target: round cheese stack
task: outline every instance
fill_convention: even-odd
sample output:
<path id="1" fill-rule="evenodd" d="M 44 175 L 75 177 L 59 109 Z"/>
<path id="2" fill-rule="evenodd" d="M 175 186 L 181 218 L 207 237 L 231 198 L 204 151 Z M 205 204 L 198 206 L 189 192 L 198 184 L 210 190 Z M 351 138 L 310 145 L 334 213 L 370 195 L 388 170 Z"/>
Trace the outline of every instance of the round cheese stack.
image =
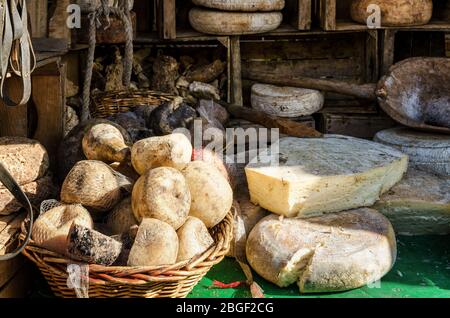
<path id="1" fill-rule="evenodd" d="M 381 13 L 381 26 L 411 26 L 427 24 L 431 19 L 433 11 L 433 0 L 398 0 L 394 1 L 390 0 L 353 0 L 351 7 L 351 15 L 352 19 L 359 23 L 367 24 L 367 20 L 372 13 L 368 8 L 371 5 L 376 5 L 380 7 Z"/>
<path id="2" fill-rule="evenodd" d="M 33 225 L 32 236 L 37 245 L 57 253 L 66 254 L 68 243 L 67 237 L 73 223 L 92 229 L 93 227 L 93 222 L 89 212 L 83 207 L 83 206 L 76 204 L 78 205 L 61 205 L 46 212 L 39 216 L 39 217 Z"/>
<path id="3" fill-rule="evenodd" d="M 349 209 L 373 205 L 378 200 L 380 195 L 384 193 L 400 181 L 407 169 L 408 157 L 395 149 L 369 141 L 345 136 L 330 135 L 320 139 L 281 138 L 279 144 L 279 150 L 265 156 L 280 160 L 277 166 L 257 157 L 257 162 L 249 164 L 245 169 L 252 202 L 274 213 L 290 217 L 308 217 L 325 213 L 345 211 Z"/>
<path id="4" fill-rule="evenodd" d="M 42 177 L 46 174 L 49 168 L 49 158 L 46 149 L 37 141 L 21 137 L 0 137 L 0 161 L 19 185 L 22 185 L 33 182 Z M 4 185 L 0 183 L 0 189 L 5 189 Z"/>
<path id="5" fill-rule="evenodd" d="M 285 0 L 193 0 L 193 3 L 196 5 L 218 10 L 231 11 L 253 12 L 258 11 L 280 11 L 284 8 L 285 4 Z"/>
<path id="6" fill-rule="evenodd" d="M 238 35 L 264 33 L 274 30 L 280 26 L 283 17 L 281 12 L 256 12 L 252 13 L 242 12 L 224 12 L 198 8 L 192 8 L 189 14 L 190 25 L 199 32 L 208 34 L 221 35 Z"/>
<path id="7" fill-rule="evenodd" d="M 321 92 L 314 90 L 289 87 L 283 87 L 261 84 L 256 84 L 252 86 L 251 99 L 251 103 L 253 108 L 268 114 L 280 117 L 285 117 L 292 118 L 311 115 L 322 109 L 324 102 L 324 96 Z"/>
<path id="8" fill-rule="evenodd" d="M 384 214 L 392 223 L 396 232 L 401 235 L 445 235 L 450 234 L 450 177 L 441 177 L 425 172 L 413 169 L 409 169 L 404 179 L 400 182 L 387 193 L 383 195 L 373 208 Z"/>
<path id="9" fill-rule="evenodd" d="M 396 242 L 394 232 L 390 223 L 384 216 L 374 210 L 366 208 L 306 219 L 282 218 L 273 215 L 265 218 L 257 224 L 250 234 L 247 243 L 246 252 L 249 263 L 254 270 L 265 279 L 281 287 L 286 287 L 297 282 L 301 293 L 335 292 L 358 288 L 378 280 L 390 271 L 396 259 Z"/>
<path id="10" fill-rule="evenodd" d="M 402 152 L 408 155 L 411 166 L 415 167 L 418 169 L 443 176 L 450 176 L 450 136 L 446 135 L 421 132 L 406 128 L 393 128 L 377 133 L 374 140 L 381 143 L 397 148 Z"/>

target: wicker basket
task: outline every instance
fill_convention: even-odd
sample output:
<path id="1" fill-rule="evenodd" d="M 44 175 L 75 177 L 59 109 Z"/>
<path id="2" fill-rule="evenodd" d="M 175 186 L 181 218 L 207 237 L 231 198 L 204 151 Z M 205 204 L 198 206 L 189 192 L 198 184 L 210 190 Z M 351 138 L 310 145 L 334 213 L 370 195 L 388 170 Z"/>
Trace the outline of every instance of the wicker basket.
<path id="1" fill-rule="evenodd" d="M 88 297 L 93 298 L 182 298 L 186 297 L 211 268 L 223 260 L 229 249 L 232 236 L 232 212 L 229 212 L 225 219 L 210 232 L 216 243 L 204 253 L 193 259 L 169 266 L 147 267 L 110 267 L 95 265 L 86 265 L 89 271 L 88 288 Z M 23 253 L 38 266 L 56 296 L 67 298 L 76 298 L 77 294 L 75 289 L 69 288 L 67 266 L 71 264 L 80 264 L 74 261 L 44 249 L 38 247 L 31 240 Z M 26 236 L 25 223 L 22 227 L 21 240 Z"/>
<path id="2" fill-rule="evenodd" d="M 127 90 L 120 90 L 122 91 L 101 92 L 92 96 L 92 100 L 90 110 L 92 117 L 97 118 L 103 118 L 123 112 L 128 112 L 132 110 L 132 108 L 140 106 L 147 106 L 155 108 L 166 102 L 170 102 L 179 97 L 174 95 L 155 91 L 145 90 L 139 90 L 135 91 Z"/>

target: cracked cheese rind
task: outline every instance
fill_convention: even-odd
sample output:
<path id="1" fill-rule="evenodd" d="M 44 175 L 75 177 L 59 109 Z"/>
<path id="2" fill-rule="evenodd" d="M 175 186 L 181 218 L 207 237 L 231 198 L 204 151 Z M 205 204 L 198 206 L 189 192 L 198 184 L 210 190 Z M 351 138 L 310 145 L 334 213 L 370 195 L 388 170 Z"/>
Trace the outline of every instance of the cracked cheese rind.
<path id="1" fill-rule="evenodd" d="M 403 180 L 381 197 L 380 201 L 377 202 L 373 208 L 384 214 L 392 223 L 396 232 L 401 235 L 445 235 L 450 234 L 450 177 L 443 177 L 413 169 L 409 169 Z"/>
<path id="2" fill-rule="evenodd" d="M 326 213 L 345 211 L 354 208 L 371 206 L 379 199 L 380 195 L 387 191 L 400 181 L 408 166 L 408 157 L 393 148 L 369 141 L 345 136 L 330 135 L 325 138 L 319 139 L 281 138 L 279 144 L 279 153 L 273 153 L 269 156 L 279 156 L 279 165 L 272 165 L 261 161 L 249 164 L 245 170 L 252 202 L 274 213 L 290 217 L 309 217 Z"/>
<path id="3" fill-rule="evenodd" d="M 396 259 L 396 244 L 394 232 L 391 224 L 383 215 L 372 209 L 364 208 L 344 212 L 306 219 L 290 218 L 283 218 L 273 215 L 267 217 L 257 224 L 250 234 L 247 243 L 246 252 L 249 263 L 254 270 L 265 279 L 281 287 L 286 287 L 297 282 L 301 293 L 331 292 L 348 290 L 360 287 L 378 280 L 390 271 Z"/>

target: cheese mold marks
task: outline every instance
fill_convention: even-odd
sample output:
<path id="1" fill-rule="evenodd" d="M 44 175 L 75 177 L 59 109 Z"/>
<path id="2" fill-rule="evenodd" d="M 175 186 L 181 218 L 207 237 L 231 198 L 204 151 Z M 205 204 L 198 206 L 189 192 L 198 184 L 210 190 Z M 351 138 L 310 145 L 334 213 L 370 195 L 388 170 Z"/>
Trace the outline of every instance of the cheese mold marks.
<path id="1" fill-rule="evenodd" d="M 271 165 L 258 160 L 245 168 L 249 190 L 252 202 L 274 213 L 289 217 L 309 217 L 334 212 L 338 212 L 355 208 L 371 206 L 379 199 L 380 195 L 386 192 L 402 179 L 408 165 L 408 157 L 397 150 L 387 146 L 373 142 L 350 137 L 334 135 L 329 135 L 322 139 L 281 138 L 279 142 L 279 152 L 266 154 L 266 156 L 278 156 L 279 165 Z M 274 157 L 272 162 L 277 162 Z"/>

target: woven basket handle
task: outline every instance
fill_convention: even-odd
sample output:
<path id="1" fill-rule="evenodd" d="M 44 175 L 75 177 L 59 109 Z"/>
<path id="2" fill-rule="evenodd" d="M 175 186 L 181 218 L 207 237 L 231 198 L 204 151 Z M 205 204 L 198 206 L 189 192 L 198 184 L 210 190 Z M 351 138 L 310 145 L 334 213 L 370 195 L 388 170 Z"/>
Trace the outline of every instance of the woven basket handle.
<path id="1" fill-rule="evenodd" d="M 3 255 L 0 255 L 0 261 L 4 261 L 9 260 L 19 255 L 24 249 L 30 240 L 31 236 L 32 229 L 33 223 L 33 211 L 32 206 L 28 198 L 24 193 L 20 187 L 1 162 L 0 163 L 0 182 L 11 192 L 18 202 L 24 206 L 28 210 L 29 218 L 29 227 L 26 238 L 21 244 L 14 252 Z"/>

